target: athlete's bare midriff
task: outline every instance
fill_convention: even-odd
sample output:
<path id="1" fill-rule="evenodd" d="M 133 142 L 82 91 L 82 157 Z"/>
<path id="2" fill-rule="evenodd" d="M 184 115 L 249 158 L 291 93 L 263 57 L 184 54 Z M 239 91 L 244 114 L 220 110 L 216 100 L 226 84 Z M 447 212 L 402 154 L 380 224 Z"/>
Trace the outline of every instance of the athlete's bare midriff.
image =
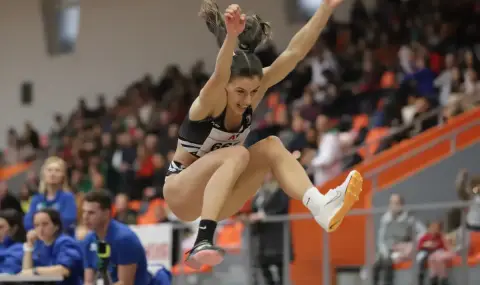
<path id="1" fill-rule="evenodd" d="M 175 153 L 172 160 L 180 163 L 184 166 L 187 167 L 189 166 L 199 158 L 191 154 L 183 148 L 180 144 L 181 143 L 177 143 L 177 147 Z"/>

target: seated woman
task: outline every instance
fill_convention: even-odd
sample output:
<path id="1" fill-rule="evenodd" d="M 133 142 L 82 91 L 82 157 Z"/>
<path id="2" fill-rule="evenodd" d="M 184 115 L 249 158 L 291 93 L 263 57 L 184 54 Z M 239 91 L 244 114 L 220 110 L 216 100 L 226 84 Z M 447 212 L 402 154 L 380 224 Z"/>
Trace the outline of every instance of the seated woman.
<path id="1" fill-rule="evenodd" d="M 82 280 L 83 272 L 83 258 L 82 251 L 76 240 L 64 233 L 62 226 L 60 214 L 55 210 L 48 208 L 36 212 L 34 216 L 34 230 L 29 231 L 27 235 L 27 241 L 24 248 L 23 267 L 21 274 L 30 275 L 57 276 L 62 276 L 64 280 L 56 284 L 67 285 L 79 285 L 83 284 Z"/>
<path id="2" fill-rule="evenodd" d="M 448 284 L 448 263 L 455 257 L 455 253 L 449 249 L 448 243 L 444 240 L 444 236 L 441 222 L 436 221 L 430 223 L 427 232 L 420 239 L 418 243 L 418 253 L 417 258 L 422 266 L 420 270 L 419 284 L 422 285 L 425 266 L 428 262 L 430 269 L 430 285 L 444 285 Z"/>
<path id="3" fill-rule="evenodd" d="M 23 217 L 19 212 L 13 209 L 8 209 L 0 211 L 0 274 L 16 274 L 20 272 L 22 268 L 23 244 L 25 242 L 26 234 L 23 224 Z"/>

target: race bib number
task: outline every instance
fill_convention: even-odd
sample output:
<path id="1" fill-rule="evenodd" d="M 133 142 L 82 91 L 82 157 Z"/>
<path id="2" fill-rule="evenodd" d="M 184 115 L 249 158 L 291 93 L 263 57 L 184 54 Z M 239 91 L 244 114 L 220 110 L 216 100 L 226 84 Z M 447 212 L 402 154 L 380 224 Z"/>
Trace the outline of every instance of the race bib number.
<path id="1" fill-rule="evenodd" d="M 238 144 L 240 142 L 229 142 L 227 143 L 216 143 L 212 146 L 210 151 L 214 151 L 219 149 L 233 146 Z"/>

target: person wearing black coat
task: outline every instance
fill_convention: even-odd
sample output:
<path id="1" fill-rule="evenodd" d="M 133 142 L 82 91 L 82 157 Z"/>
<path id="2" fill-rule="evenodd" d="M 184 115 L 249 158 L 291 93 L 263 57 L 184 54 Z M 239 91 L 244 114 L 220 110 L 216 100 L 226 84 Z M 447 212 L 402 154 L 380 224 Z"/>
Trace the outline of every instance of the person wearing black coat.
<path id="1" fill-rule="evenodd" d="M 263 221 L 266 217 L 276 215 L 287 215 L 289 210 L 289 197 L 279 187 L 277 182 L 267 176 L 266 182 L 252 200 L 252 213 L 249 220 L 253 223 L 252 231 L 254 242 L 258 247 L 256 251 L 255 262 L 261 269 L 264 278 L 267 285 L 279 285 L 283 284 L 283 270 L 284 266 L 290 266 L 284 264 L 284 254 L 289 254 L 288 259 L 292 263 L 294 256 L 290 229 L 287 230 L 290 232 L 288 244 L 288 253 L 284 249 L 284 227 L 290 227 L 290 223 L 282 223 L 278 222 L 272 223 Z"/>

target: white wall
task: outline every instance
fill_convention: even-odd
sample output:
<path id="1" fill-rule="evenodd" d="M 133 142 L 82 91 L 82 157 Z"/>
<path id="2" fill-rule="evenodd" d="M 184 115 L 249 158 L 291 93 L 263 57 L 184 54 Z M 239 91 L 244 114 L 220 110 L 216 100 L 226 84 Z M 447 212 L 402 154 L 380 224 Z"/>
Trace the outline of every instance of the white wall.
<path id="1" fill-rule="evenodd" d="M 0 147 L 5 145 L 5 132 L 9 126 L 22 127 L 25 120 L 30 120 L 43 132 L 48 131 L 53 112 L 68 113 L 75 105 L 77 96 L 85 96 L 89 102 L 94 102 L 96 94 L 100 92 L 105 93 L 110 100 L 122 91 L 126 84 L 148 72 L 158 77 L 168 63 L 177 62 L 185 71 L 197 58 L 203 58 L 212 66 L 217 51 L 214 38 L 209 33 L 201 19 L 196 16 L 201 0 L 82 0 L 80 38 L 74 55 L 52 58 L 47 55 L 45 46 L 40 1 L 30 0 L 2 1 L 0 16 Z M 274 38 L 280 48 L 285 47 L 291 37 L 300 27 L 288 24 L 284 15 L 285 6 L 282 0 L 243 0 L 238 2 L 245 10 L 254 11 L 273 24 Z M 34 84 L 34 102 L 32 107 L 20 107 L 19 85 L 23 80 L 31 80 Z M 348 14 L 348 2 L 339 14 L 342 19 Z M 218 0 L 222 9 L 232 1 Z"/>

